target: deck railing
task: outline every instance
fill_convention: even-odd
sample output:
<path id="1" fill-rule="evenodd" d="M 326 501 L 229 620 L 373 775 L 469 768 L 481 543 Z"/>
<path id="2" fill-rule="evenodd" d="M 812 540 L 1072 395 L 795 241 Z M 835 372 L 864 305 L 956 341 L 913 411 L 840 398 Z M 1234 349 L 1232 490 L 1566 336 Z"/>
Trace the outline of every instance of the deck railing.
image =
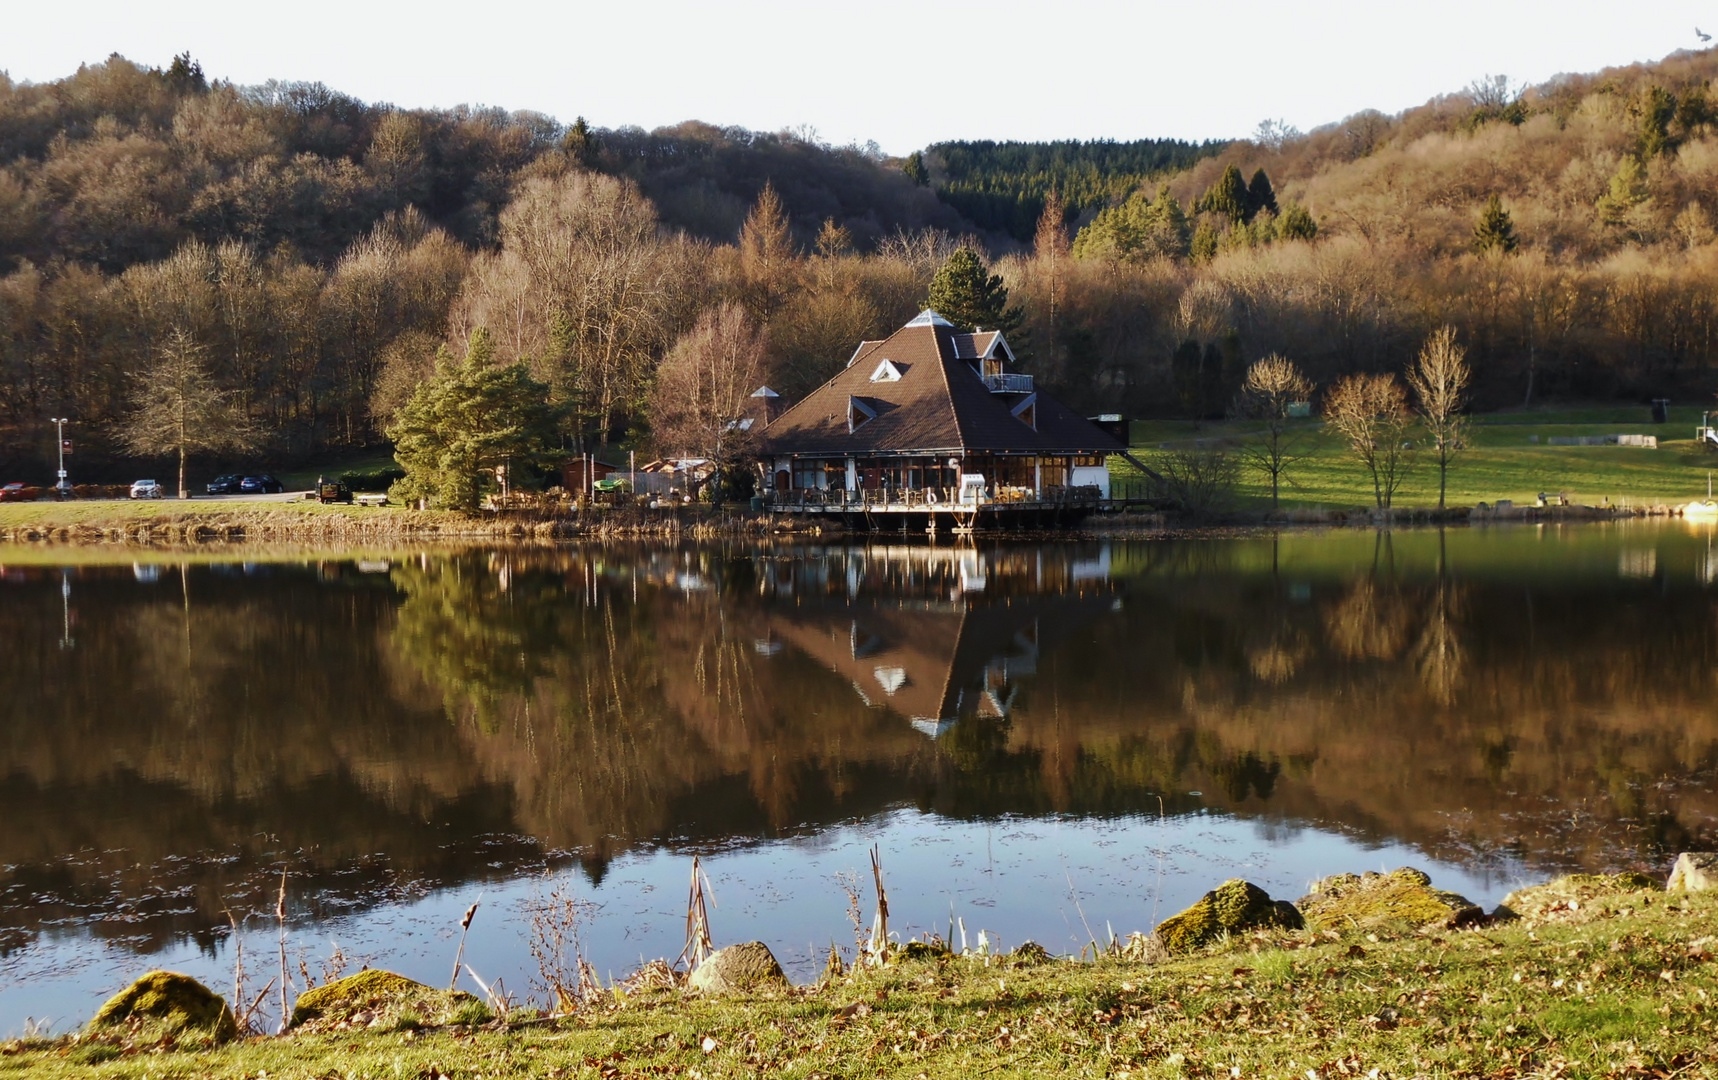
<path id="1" fill-rule="evenodd" d="M 766 505 L 773 509 L 820 508 L 863 510 L 911 510 L 970 509 L 976 505 L 972 502 L 960 502 L 960 490 L 949 488 L 915 489 L 893 489 L 878 488 L 856 490 L 834 489 L 800 489 L 766 493 Z M 1003 486 L 990 486 L 979 491 L 976 506 L 991 506 L 1027 503 L 1062 505 L 1079 505 L 1095 503 L 1103 498 L 1101 490 L 1098 486 L 1047 486 L 1037 493 L 1026 487 Z"/>
<path id="2" fill-rule="evenodd" d="M 1032 393 L 1034 388 L 1034 377 L 1028 374 L 1001 373 L 980 375 L 992 393 Z"/>

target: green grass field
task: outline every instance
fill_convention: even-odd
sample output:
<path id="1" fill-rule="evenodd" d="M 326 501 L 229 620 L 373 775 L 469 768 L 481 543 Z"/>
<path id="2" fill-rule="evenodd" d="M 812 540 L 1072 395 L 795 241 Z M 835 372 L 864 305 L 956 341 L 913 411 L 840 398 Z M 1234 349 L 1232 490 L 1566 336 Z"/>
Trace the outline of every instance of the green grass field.
<path id="1" fill-rule="evenodd" d="M 1566 494 L 1578 504 L 1675 504 L 1706 496 L 1708 472 L 1718 473 L 1718 453 L 1702 450 L 1693 437 L 1703 411 L 1695 407 L 1672 408 L 1668 424 L 1653 425 L 1646 406 L 1592 406 L 1485 414 L 1474 417 L 1469 430 L 1470 448 L 1456 456 L 1448 475 L 1448 506 L 1466 506 L 1505 499 L 1531 505 L 1539 493 Z M 1299 422 L 1294 431 L 1305 456 L 1288 469 L 1281 504 L 1288 509 L 1371 507 L 1374 501 L 1370 476 L 1337 437 L 1326 433 L 1320 421 Z M 1148 464 L 1170 451 L 1210 440 L 1243 441 L 1253 437 L 1259 425 L 1245 422 L 1142 421 L 1132 425 L 1133 452 Z M 1394 499 L 1398 508 L 1435 507 L 1438 477 L 1435 462 L 1422 453 L 1413 462 Z M 1658 450 L 1617 446 L 1551 446 L 1550 437 L 1645 433 L 1659 438 Z M 1269 506 L 1268 478 L 1247 468 L 1239 490 L 1243 510 Z"/>

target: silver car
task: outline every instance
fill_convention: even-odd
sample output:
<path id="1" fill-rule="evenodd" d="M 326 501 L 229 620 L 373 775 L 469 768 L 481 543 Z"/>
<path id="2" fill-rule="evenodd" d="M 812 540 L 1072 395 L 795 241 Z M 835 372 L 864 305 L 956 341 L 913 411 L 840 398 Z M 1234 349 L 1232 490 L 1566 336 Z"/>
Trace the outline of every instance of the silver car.
<path id="1" fill-rule="evenodd" d="M 165 495 L 163 487 L 154 479 L 142 479 L 134 482 L 130 487 L 129 498 L 133 499 L 148 498 L 162 499 Z"/>

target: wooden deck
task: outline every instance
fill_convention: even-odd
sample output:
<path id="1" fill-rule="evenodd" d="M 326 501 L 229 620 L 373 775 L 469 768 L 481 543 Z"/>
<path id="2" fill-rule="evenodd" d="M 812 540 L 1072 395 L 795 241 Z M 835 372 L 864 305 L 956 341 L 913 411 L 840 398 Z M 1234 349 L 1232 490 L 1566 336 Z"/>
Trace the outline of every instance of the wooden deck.
<path id="1" fill-rule="evenodd" d="M 878 532 L 946 531 L 961 533 L 983 530 L 1039 530 L 1076 526 L 1089 515 L 1147 507 L 1146 500 L 1105 498 L 1094 489 L 1064 489 L 1040 494 L 1008 492 L 974 501 L 960 501 L 954 492 L 865 490 L 798 491 L 766 495 L 764 507 L 770 513 L 833 517 L 849 528 Z"/>

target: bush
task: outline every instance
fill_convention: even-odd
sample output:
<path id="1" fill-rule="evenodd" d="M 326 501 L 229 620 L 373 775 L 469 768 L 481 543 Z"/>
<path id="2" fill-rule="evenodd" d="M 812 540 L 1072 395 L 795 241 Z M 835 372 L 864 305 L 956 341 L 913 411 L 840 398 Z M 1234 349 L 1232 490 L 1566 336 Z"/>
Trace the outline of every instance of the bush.
<path id="1" fill-rule="evenodd" d="M 372 470 L 358 470 L 345 472 L 338 478 L 351 490 L 355 492 L 374 493 L 387 492 L 394 483 L 405 478 L 405 471 L 397 467 L 386 467 Z"/>
<path id="2" fill-rule="evenodd" d="M 1169 453 L 1163 458 L 1159 466 L 1164 482 L 1165 494 L 1180 511 L 1198 518 L 1224 508 L 1233 500 L 1240 471 L 1240 460 L 1221 447 L 1196 447 Z"/>

